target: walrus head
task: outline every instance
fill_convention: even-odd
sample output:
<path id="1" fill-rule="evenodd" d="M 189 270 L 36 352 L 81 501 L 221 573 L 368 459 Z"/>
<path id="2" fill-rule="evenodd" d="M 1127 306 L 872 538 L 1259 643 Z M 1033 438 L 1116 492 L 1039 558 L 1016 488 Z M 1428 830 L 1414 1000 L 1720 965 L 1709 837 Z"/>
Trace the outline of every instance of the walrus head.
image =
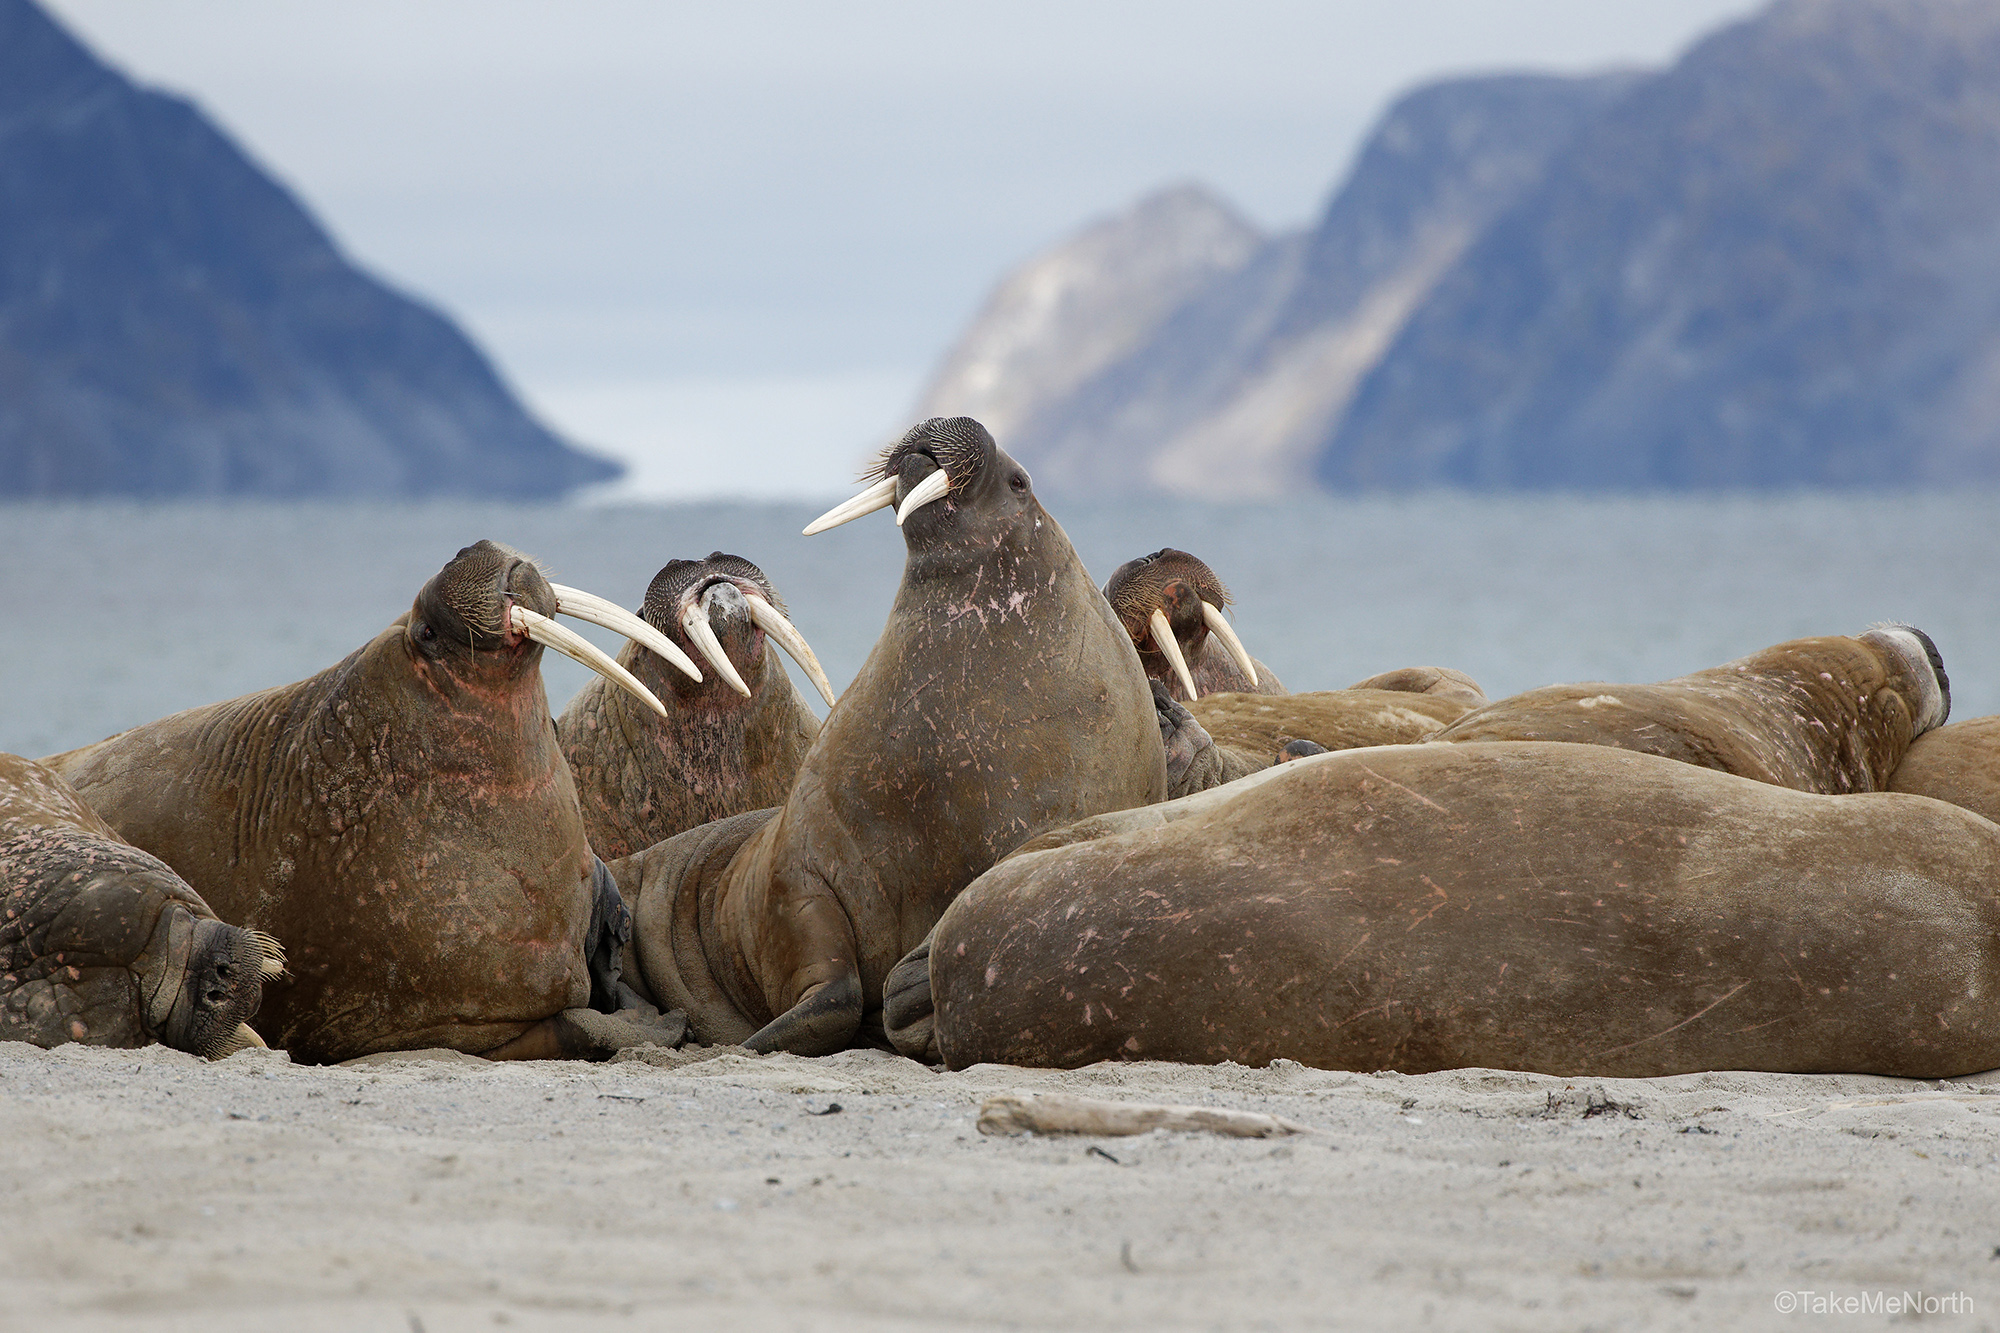
<path id="1" fill-rule="evenodd" d="M 1201 697 L 1188 663 L 1199 658 L 1212 632 L 1253 687 L 1258 678 L 1256 666 L 1222 611 L 1231 601 L 1229 593 L 1213 570 L 1195 556 L 1169 547 L 1119 566 L 1102 591 L 1132 640 L 1150 677 L 1165 680 L 1170 669 L 1191 700 Z"/>
<path id="2" fill-rule="evenodd" d="M 989 544 L 1016 526 L 1016 521 L 1031 509 L 1039 509 L 1027 471 L 1000 448 L 982 425 L 969 417 L 932 418 L 913 427 L 885 451 L 868 475 L 875 479 L 865 491 L 812 522 L 803 532 L 813 535 L 885 507 L 895 506 L 896 520 L 912 550 L 944 543 L 971 545 Z"/>
<path id="3" fill-rule="evenodd" d="M 1920 704 L 1915 710 L 1916 735 L 1943 726 L 1950 714 L 1950 686 L 1940 652 L 1927 634 L 1911 625 L 1892 622 L 1875 625 L 1860 637 L 1880 641 L 1892 646 L 1904 659 L 1912 676 L 1920 685 Z"/>
<path id="4" fill-rule="evenodd" d="M 264 982 L 284 974 L 284 952 L 275 939 L 259 931 L 242 929 L 211 918 L 199 917 L 177 902 L 162 911 L 152 939 L 139 964 L 147 1030 L 165 1045 L 217 1060 L 246 1047 L 267 1045 L 248 1024 L 260 1007 Z"/>
<path id="5" fill-rule="evenodd" d="M 648 587 L 641 613 L 648 624 L 678 641 L 676 645 L 710 663 L 720 683 L 746 698 L 754 695 L 752 683 L 762 675 L 767 637 L 784 649 L 808 676 L 830 707 L 835 698 L 830 682 L 808 643 L 788 618 L 783 601 L 759 567 L 739 557 L 716 551 L 702 561 L 673 560 L 660 570 Z M 675 692 L 685 698 L 708 691 L 700 678 L 671 677 Z"/>
<path id="6" fill-rule="evenodd" d="M 599 648 L 552 620 L 558 612 L 593 621 L 634 638 L 698 680 L 701 674 L 683 654 L 642 619 L 603 599 L 549 582 L 531 559 L 495 542 L 482 540 L 462 550 L 420 590 L 407 621 L 407 639 L 414 653 L 459 676 L 497 670 L 512 675 L 534 659 L 526 647 L 531 642 L 553 648 L 633 693 L 664 716 L 667 712 L 654 693 Z"/>

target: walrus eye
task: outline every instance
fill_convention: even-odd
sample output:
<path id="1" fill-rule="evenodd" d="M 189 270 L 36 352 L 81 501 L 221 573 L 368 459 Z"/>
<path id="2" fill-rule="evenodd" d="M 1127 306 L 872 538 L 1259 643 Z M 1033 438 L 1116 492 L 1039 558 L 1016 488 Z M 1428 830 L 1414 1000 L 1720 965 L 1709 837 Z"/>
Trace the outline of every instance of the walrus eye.
<path id="1" fill-rule="evenodd" d="M 436 639 L 436 631 L 427 623 L 418 623 L 415 633 L 419 641 L 428 643 Z"/>
<path id="2" fill-rule="evenodd" d="M 1018 492 L 1026 491 L 1028 487 L 1028 481 L 1025 475 L 1017 472 L 1010 479 L 1010 484 L 1013 489 Z"/>

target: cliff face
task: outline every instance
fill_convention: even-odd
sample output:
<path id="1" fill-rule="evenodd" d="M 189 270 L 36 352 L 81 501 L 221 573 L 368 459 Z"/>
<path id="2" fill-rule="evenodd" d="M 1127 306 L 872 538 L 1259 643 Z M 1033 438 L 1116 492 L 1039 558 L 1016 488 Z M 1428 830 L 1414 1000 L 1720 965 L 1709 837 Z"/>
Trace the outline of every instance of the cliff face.
<path id="1" fill-rule="evenodd" d="M 618 474 L 618 465 L 578 452 L 531 419 L 472 343 L 444 317 L 355 269 L 293 197 L 254 165 L 186 100 L 140 89 L 96 59 L 28 0 L 0 0 L 0 496 L 549 496 Z"/>
<path id="2" fill-rule="evenodd" d="M 1034 403 L 1006 445 L 1059 489 L 1274 498 L 1305 484 L 1345 490 L 1443 485 L 1476 489 L 1747 489 L 1789 486 L 1932 486 L 2000 483 L 2000 7 L 1989 0 L 1787 0 L 1708 38 L 1667 71 L 1576 79 L 1507 77 L 1454 80 L 1416 91 L 1392 106 L 1312 232 L 1265 241 L 1244 263 L 1215 271 L 1121 354 L 1068 381 L 1003 386 Z"/>
<path id="3" fill-rule="evenodd" d="M 1686 488 L 1937 484 L 2000 480 L 2000 8 L 1967 0 L 1817 0 L 1783 5 L 1716 35 L 1600 117 L 1552 162 L 1543 181 L 1480 237 L 1414 316 L 1326 441 L 1318 475 L 1334 487 L 1446 483 L 1481 488 Z"/>

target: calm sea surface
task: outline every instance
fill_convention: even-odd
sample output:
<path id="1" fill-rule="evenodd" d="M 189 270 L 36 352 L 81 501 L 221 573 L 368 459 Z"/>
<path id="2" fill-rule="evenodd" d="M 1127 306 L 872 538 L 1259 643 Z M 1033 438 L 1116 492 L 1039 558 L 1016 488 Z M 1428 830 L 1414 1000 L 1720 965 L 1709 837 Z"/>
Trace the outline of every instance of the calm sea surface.
<path id="1" fill-rule="evenodd" d="M 1233 590 L 1240 636 L 1294 690 L 1336 688 L 1392 667 L 1432 663 L 1466 670 L 1494 697 L 1561 680 L 1653 681 L 1719 663 L 1781 640 L 1906 619 L 1935 637 L 1953 681 L 1955 718 L 2000 712 L 2000 496 L 1857 497 L 1809 496 L 1755 499 L 1479 499 L 1445 496 L 1227 507 L 1161 502 L 1051 506 L 1099 583 L 1122 561 L 1170 545 L 1203 556 Z M 12 613 L 0 639 L 0 750 L 37 756 L 77 746 L 176 710 L 299 679 L 337 661 L 407 608 L 420 586 L 463 545 L 488 537 L 538 556 L 551 577 L 634 606 L 664 561 L 728 550 L 766 569 L 839 689 L 853 676 L 881 630 L 900 575 L 904 547 L 886 511 L 813 539 L 798 532 L 824 505 L 705 503 L 653 508 L 344 505 L 0 506 L 0 584 Z M 550 653 L 545 672 L 558 711 L 584 679 L 584 670 Z M 608 648 L 614 637 L 580 626 Z"/>

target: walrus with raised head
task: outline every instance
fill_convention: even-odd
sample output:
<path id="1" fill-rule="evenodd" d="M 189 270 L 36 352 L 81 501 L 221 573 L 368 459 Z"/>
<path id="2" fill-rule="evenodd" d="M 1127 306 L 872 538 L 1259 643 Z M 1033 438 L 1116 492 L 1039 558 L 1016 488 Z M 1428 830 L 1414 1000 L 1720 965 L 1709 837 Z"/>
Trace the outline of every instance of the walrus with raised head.
<path id="1" fill-rule="evenodd" d="M 883 635 L 822 726 L 781 809 L 733 817 L 689 832 L 611 866 L 635 907 L 635 952 L 646 982 L 662 1004 L 685 1009 L 699 1039 L 802 1054 L 829 1053 L 872 1035 L 888 969 L 921 939 L 962 887 L 1023 839 L 1089 814 L 1161 800 L 1167 783 L 1160 724 L 1136 650 L 1057 524 L 1035 498 L 1027 473 L 972 419 L 924 421 L 883 454 L 869 489 L 807 528 L 809 534 L 893 504 L 908 552 L 903 578 Z"/>
<path id="2" fill-rule="evenodd" d="M 659 571 L 646 592 L 640 614 L 689 661 L 682 667 L 633 640 L 617 659 L 668 707 L 664 717 L 601 677 L 588 681 L 556 721 L 562 750 L 575 780 L 587 835 L 594 852 L 607 860 L 624 857 L 699 825 L 744 812 L 776 806 L 784 800 L 820 724 L 770 646 L 783 647 L 807 674 L 830 707 L 835 697 L 826 675 L 765 574 L 746 559 L 716 551 L 702 561 L 673 560 Z"/>
<path id="3" fill-rule="evenodd" d="M 1104 594 L 1133 643 L 1148 677 L 1162 681 L 1175 701 L 1188 702 L 1216 692 L 1283 694 L 1286 690 L 1267 666 L 1251 657 L 1223 611 L 1233 600 L 1219 578 L 1205 562 L 1186 552 L 1165 548 L 1121 565 L 1103 587 Z"/>
<path id="4" fill-rule="evenodd" d="M 221 917 L 269 932 L 286 943 L 294 979 L 267 994 L 255 1026 L 300 1062 L 330 1062 L 385 1050 L 442 1047 L 500 1057 L 595 1055 L 648 1039 L 645 1025 L 590 1011 L 594 977 L 586 954 L 601 956 L 599 1007 L 617 1005 L 616 936 L 625 909 L 587 846 L 570 773 L 559 752 L 538 664 L 545 643 L 650 694 L 599 651 L 549 618 L 563 610 L 635 635 L 655 632 L 575 591 L 551 585 L 529 559 L 488 541 L 461 550 L 418 594 L 411 610 L 342 662 L 300 683 L 189 710 L 48 760 L 117 832 L 196 884 Z"/>
<path id="5" fill-rule="evenodd" d="M 1030 843 L 976 881 L 945 912 L 927 948 L 890 1024 L 903 1050 L 959 1068 L 982 1062 L 1063 1068 L 1122 1058 L 1263 1065 L 1281 1057 L 1324 1068 L 1421 1072 L 1472 1065 L 1574 1076 L 1647 1077 L 1719 1069 L 1953 1077 L 2000 1065 L 2000 826 L 1942 802 L 1898 794 L 1812 795 L 1642 753 L 1591 744 L 1476 743 L 1353 750 L 1308 758 L 1178 802 L 1093 818 Z"/>
<path id="6" fill-rule="evenodd" d="M 1911 745 L 1890 776 L 1887 789 L 1943 800 L 2000 823 L 2000 716 L 1985 716 L 1958 722 L 1925 733 Z"/>
<path id="7" fill-rule="evenodd" d="M 1949 681 L 1930 637 L 1912 627 L 1886 624 L 1858 636 L 1827 636 L 1789 641 L 1711 669 L 1651 685 L 1571 684 L 1534 689 L 1468 712 L 1430 739 L 1440 742 L 1543 740 L 1580 742 L 1640 751 L 1802 791 L 1836 794 L 1882 791 L 1913 740 L 1944 723 L 1950 710 Z"/>
<path id="8" fill-rule="evenodd" d="M 284 951 L 270 936 L 222 923 L 193 889 L 161 861 L 122 841 L 53 770 L 19 756 L 0 753 L 0 1040 L 24 1040 L 45 1048 L 72 1042 L 131 1048 L 155 1041 L 212 1059 L 263 1043 L 246 1021 L 258 1011 L 264 984 L 284 971 Z"/>

